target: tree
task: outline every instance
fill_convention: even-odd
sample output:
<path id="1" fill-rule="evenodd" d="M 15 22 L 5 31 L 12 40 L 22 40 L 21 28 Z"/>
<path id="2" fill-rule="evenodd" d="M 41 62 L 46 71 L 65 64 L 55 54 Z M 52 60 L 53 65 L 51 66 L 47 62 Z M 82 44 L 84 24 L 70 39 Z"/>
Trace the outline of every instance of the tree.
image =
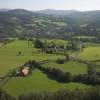
<path id="1" fill-rule="evenodd" d="M 17 55 L 18 56 L 22 55 L 22 52 L 20 50 Z"/>
<path id="2" fill-rule="evenodd" d="M 44 47 L 44 46 L 43 42 L 39 39 L 35 39 L 34 42 L 34 44 L 35 48 L 39 48 L 43 49 Z"/>

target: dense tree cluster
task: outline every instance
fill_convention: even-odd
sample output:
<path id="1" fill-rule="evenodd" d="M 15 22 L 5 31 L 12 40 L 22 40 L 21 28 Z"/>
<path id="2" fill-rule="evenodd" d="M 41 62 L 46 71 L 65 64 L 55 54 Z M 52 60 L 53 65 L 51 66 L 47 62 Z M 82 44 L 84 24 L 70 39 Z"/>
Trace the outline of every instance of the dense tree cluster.
<path id="1" fill-rule="evenodd" d="M 65 63 L 65 59 L 57 59 L 57 61 L 56 62 L 60 64 L 64 64 Z"/>
<path id="2" fill-rule="evenodd" d="M 35 39 L 34 43 L 34 47 L 37 48 L 44 48 L 44 43 L 39 39 Z"/>
<path id="3" fill-rule="evenodd" d="M 70 82 L 71 80 L 71 76 L 70 72 L 64 72 L 58 69 L 54 68 L 43 68 L 43 72 L 50 78 L 59 82 Z"/>
<path id="4" fill-rule="evenodd" d="M 78 82 L 91 85 L 100 85 L 100 77 L 99 77 L 96 75 L 78 75 L 74 77 L 73 82 Z"/>

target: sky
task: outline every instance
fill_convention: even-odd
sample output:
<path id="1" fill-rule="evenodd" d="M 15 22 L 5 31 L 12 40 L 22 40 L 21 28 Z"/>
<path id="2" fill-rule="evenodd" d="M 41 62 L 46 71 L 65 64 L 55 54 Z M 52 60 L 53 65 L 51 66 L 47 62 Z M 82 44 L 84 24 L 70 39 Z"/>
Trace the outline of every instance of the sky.
<path id="1" fill-rule="evenodd" d="M 0 0 L 0 8 L 12 8 L 10 9 L 20 8 L 34 11 L 37 10 L 49 9 L 64 10 L 78 10 L 82 11 L 95 10 L 100 10 L 100 0 Z"/>

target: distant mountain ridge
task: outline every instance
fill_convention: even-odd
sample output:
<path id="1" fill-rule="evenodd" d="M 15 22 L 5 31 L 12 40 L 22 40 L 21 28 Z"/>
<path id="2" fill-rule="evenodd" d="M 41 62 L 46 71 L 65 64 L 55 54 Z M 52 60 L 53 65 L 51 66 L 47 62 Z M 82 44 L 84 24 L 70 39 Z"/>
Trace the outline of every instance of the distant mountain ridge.
<path id="1" fill-rule="evenodd" d="M 97 14 L 96 15 L 100 14 L 100 10 L 86 11 L 70 10 L 62 10 L 48 9 L 42 10 L 34 11 L 23 9 L 12 9 L 0 8 L 0 12 L 14 12 L 18 13 L 16 12 L 20 13 L 27 12 L 28 13 L 29 12 L 33 13 L 31 12 L 43 14 L 54 15 L 62 15 L 63 17 L 63 15 L 67 16 L 70 15 L 74 15 L 74 14 L 78 16 L 82 14 L 83 15 L 87 14 L 85 15 L 89 14 L 93 15 Z"/>
<path id="2" fill-rule="evenodd" d="M 73 10 L 57 10 L 49 9 L 38 11 L 30 11 L 23 9 L 0 9 L 0 37 L 1 35 L 14 36 L 24 36 L 28 37 L 35 36 L 45 37 L 45 36 L 49 37 L 62 38 L 68 38 L 74 35 L 99 35 L 100 33 L 100 12 L 99 10 L 93 11 L 86 11 L 82 12 Z"/>
<path id="3" fill-rule="evenodd" d="M 45 14 L 50 14 L 54 15 L 52 14 L 59 15 L 65 15 L 72 14 L 80 11 L 72 10 L 58 10 L 50 9 L 46 9 L 44 10 L 37 11 L 37 12 Z"/>
<path id="4" fill-rule="evenodd" d="M 6 12 L 12 9 L 1 8 L 0 11 L 1 12 Z"/>

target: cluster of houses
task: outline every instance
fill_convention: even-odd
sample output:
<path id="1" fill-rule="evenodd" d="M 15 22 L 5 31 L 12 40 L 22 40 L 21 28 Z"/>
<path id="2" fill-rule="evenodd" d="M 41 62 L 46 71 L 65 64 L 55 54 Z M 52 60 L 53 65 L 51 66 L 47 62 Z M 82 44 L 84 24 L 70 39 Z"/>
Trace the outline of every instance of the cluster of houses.
<path id="1" fill-rule="evenodd" d="M 72 51 L 81 50 L 85 47 L 84 46 L 83 42 L 79 41 L 71 41 L 68 43 L 65 44 L 67 45 L 61 44 L 54 43 L 56 42 L 54 41 L 48 43 L 47 41 L 43 42 L 42 40 L 36 39 L 34 42 L 35 47 L 42 50 L 43 51 L 47 53 L 60 53 L 71 50 Z"/>

